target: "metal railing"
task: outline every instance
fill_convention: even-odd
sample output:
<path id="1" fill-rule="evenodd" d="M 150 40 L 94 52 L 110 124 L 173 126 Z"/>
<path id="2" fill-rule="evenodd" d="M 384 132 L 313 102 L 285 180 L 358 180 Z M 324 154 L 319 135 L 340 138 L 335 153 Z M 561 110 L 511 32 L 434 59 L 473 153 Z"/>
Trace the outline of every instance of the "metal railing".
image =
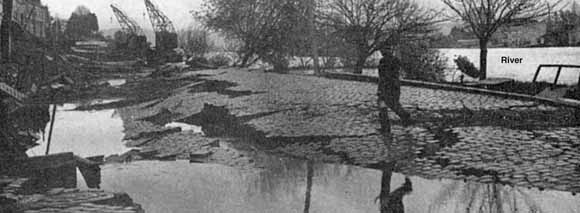
<path id="1" fill-rule="evenodd" d="M 576 68 L 580 73 L 580 65 L 573 65 L 555 64 L 543 64 L 539 65 L 535 74 L 532 82 L 535 83 L 536 83 L 537 79 L 542 68 L 558 68 L 557 71 L 556 76 L 553 83 L 553 86 L 556 86 L 563 68 Z M 580 85 L 580 77 L 578 80 L 579 82 L 579 87 Z"/>

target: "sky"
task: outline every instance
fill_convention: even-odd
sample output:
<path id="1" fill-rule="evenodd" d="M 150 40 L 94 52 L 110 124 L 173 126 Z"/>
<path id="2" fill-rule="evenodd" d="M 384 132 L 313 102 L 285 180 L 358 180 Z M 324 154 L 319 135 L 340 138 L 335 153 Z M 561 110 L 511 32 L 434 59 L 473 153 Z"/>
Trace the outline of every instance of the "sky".
<path id="1" fill-rule="evenodd" d="M 120 27 L 109 5 L 113 3 L 116 4 L 138 23 L 145 30 L 152 28 L 145 6 L 144 0 L 41 0 L 44 4 L 48 6 L 52 16 L 68 19 L 77 6 L 84 5 L 97 15 L 99 22 L 100 30 L 121 28 Z M 204 0 L 152 0 L 173 22 L 177 29 L 183 29 L 195 23 L 190 11 L 195 10 L 199 10 Z M 440 9 L 445 7 L 441 0 L 415 0 L 420 4 L 427 7 L 436 8 Z"/>
<path id="2" fill-rule="evenodd" d="M 68 19 L 77 6 L 84 5 L 97 15 L 99 22 L 99 26 L 101 30 L 116 28 L 120 28 L 120 27 L 109 5 L 116 4 L 138 23 L 143 29 L 152 29 L 151 24 L 145 7 L 144 0 L 41 0 L 43 4 L 48 6 L 51 15 L 61 18 Z M 192 16 L 189 12 L 200 8 L 204 0 L 152 0 L 152 2 L 158 6 L 172 21 L 177 29 L 184 28 L 194 23 Z"/>
<path id="3" fill-rule="evenodd" d="M 115 3 L 131 17 L 139 23 L 143 29 L 151 29 L 151 24 L 147 16 L 145 5 L 143 0 L 41 0 L 43 4 L 48 6 L 52 16 L 68 19 L 76 7 L 83 4 L 98 16 L 100 29 L 120 28 L 109 5 Z M 189 11 L 200 9 L 204 0 L 152 0 L 174 23 L 175 27 L 179 29 L 184 28 L 194 23 L 191 15 Z M 418 0 L 418 2 L 422 2 L 430 6 L 441 6 L 440 0 Z"/>

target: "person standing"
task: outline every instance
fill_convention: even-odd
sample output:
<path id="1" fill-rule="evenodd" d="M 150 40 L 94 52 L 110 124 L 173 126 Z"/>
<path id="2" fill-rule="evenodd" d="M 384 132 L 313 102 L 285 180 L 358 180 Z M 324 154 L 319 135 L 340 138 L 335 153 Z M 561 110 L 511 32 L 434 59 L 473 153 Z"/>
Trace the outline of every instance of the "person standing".
<path id="1" fill-rule="evenodd" d="M 401 119 L 404 126 L 410 125 L 411 121 L 410 114 L 406 111 L 405 111 L 400 103 L 400 89 L 401 85 L 399 72 L 401 67 L 401 63 L 399 59 L 393 55 L 393 49 L 387 49 L 381 50 L 382 57 L 379 64 L 378 70 L 379 70 L 378 94 L 379 108 L 380 110 L 379 115 L 382 123 L 381 124 L 383 130 L 390 127 L 387 114 L 387 107 L 394 111 Z"/>

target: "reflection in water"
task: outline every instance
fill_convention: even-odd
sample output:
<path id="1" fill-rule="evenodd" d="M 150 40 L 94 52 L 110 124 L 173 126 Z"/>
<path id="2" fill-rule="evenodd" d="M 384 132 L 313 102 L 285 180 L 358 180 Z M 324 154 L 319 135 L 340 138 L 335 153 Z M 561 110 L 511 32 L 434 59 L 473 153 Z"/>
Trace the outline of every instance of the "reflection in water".
<path id="1" fill-rule="evenodd" d="M 91 107 L 100 106 L 109 104 L 122 101 L 125 99 L 118 99 L 100 99 L 82 100 L 77 104 L 65 104 L 65 108 L 67 105 L 68 107 L 64 109 L 70 110 L 87 109 L 91 109 Z"/>
<path id="2" fill-rule="evenodd" d="M 234 213 L 255 212 L 303 212 L 307 203 L 309 212 L 353 213 L 362 212 L 380 212 L 375 198 L 388 188 L 393 189 L 383 203 L 404 203 L 404 211 L 408 213 L 418 213 L 431 212 L 435 213 L 466 212 L 464 207 L 472 202 L 479 203 L 486 197 L 484 189 L 490 189 L 490 185 L 447 180 L 431 180 L 415 177 L 409 177 L 393 172 L 386 175 L 382 171 L 342 165 L 311 163 L 313 169 L 309 171 L 307 162 L 287 159 L 270 159 L 271 164 L 261 170 L 242 170 L 226 166 L 207 164 L 190 164 L 186 161 L 168 162 L 135 162 L 127 164 L 104 165 L 102 189 L 128 192 L 137 203 L 141 203 L 147 212 L 230 212 Z M 537 207 L 545 212 L 556 212 L 561 213 L 576 212 L 580 207 L 580 199 L 573 197 L 570 193 L 517 189 L 517 209 L 504 207 L 505 212 L 529 212 L 526 203 L 535 202 Z M 510 188 L 499 189 L 504 206 L 515 201 L 507 193 Z M 473 205 L 471 212 L 479 212 L 480 205 Z M 312 185 L 308 186 L 308 176 L 312 176 Z M 391 181 L 382 181 L 387 176 Z M 396 212 L 391 209 L 382 212 Z M 306 199 L 306 194 L 310 194 L 310 199 Z M 527 194 L 527 199 L 521 196 Z M 402 205 L 397 210 L 403 210 Z M 486 210 L 480 212 L 495 212 Z"/>
<path id="3" fill-rule="evenodd" d="M 403 201 L 403 197 L 408 194 L 412 191 L 412 184 L 409 178 L 405 177 L 405 182 L 398 188 L 392 192 L 390 190 L 391 183 L 391 179 L 393 174 L 394 162 L 390 162 L 392 163 L 388 163 L 382 171 L 381 186 L 381 190 L 378 198 L 376 198 L 380 200 L 380 213 L 401 213 L 405 212 L 405 209 Z"/>
<path id="4" fill-rule="evenodd" d="M 398 185 L 392 182 L 393 172 L 398 163 L 404 164 L 403 159 L 391 159 L 391 162 L 383 162 L 384 165 L 379 169 L 382 171 L 381 186 L 381 190 L 377 199 L 380 201 L 379 209 L 381 213 L 426 212 L 464 212 L 493 213 L 516 212 L 578 212 L 580 209 L 579 199 L 564 192 L 542 192 L 495 184 L 484 184 L 473 182 L 452 181 L 447 183 L 431 184 L 427 185 L 419 184 L 419 187 L 414 187 L 412 179 L 419 180 L 415 178 L 404 177 L 404 183 Z M 380 116 L 381 131 L 385 145 L 396 145 L 397 141 L 393 141 L 388 116 Z M 421 196 L 426 194 L 428 198 L 418 202 L 417 196 Z M 405 206 L 404 200 L 411 201 L 414 205 L 409 206 Z M 394 191 L 390 191 L 392 186 L 399 186 Z M 425 191 L 437 192 L 435 193 L 426 193 Z M 420 203 L 419 207 L 415 204 Z"/>
<path id="5" fill-rule="evenodd" d="M 382 163 L 378 170 L 344 165 L 324 164 L 315 162 L 269 156 L 263 159 L 255 158 L 264 167 L 244 170 L 226 166 L 207 164 L 192 164 L 183 161 L 173 162 L 136 162 L 128 164 L 114 164 L 104 166 L 102 172 L 102 189 L 128 192 L 137 203 L 141 203 L 147 212 L 317 212 L 409 212 L 541 212 L 576 212 L 580 207 L 580 199 L 563 192 L 542 192 L 491 184 L 469 183 L 447 180 L 429 180 L 395 173 L 400 165 L 404 164 L 405 159 L 393 159 Z M 90 112 L 67 111 L 58 113 L 54 147 L 86 156 L 94 155 L 100 152 L 121 153 L 122 121 L 116 117 L 113 109 L 104 111 Z M 383 131 L 384 144 L 396 146 L 390 131 Z M 93 138 L 99 140 L 91 146 Z M 59 131 L 62 137 L 58 139 Z M 395 153 L 401 156 L 405 154 Z"/>
<path id="6" fill-rule="evenodd" d="M 499 184 L 489 184 L 485 185 L 473 183 L 454 182 L 449 184 L 444 187 L 434 201 L 430 206 L 430 211 L 440 213 L 441 209 L 450 208 L 461 210 L 464 212 L 495 212 L 499 213 L 504 212 L 554 212 L 548 211 L 541 206 L 546 206 L 538 202 L 549 202 L 550 199 L 537 196 L 540 194 L 531 190 L 526 190 L 507 186 L 503 186 Z M 569 206 L 560 206 L 561 211 L 578 212 L 577 207 Z M 554 192 L 544 192 L 551 195 Z"/>
<path id="7" fill-rule="evenodd" d="M 381 188 L 379 196 L 376 198 L 380 201 L 379 208 L 381 213 L 405 213 L 405 206 L 403 202 L 403 198 L 407 195 L 412 192 L 412 185 L 411 180 L 406 176 L 403 184 L 392 192 L 391 191 L 391 181 L 395 167 L 398 161 L 394 159 L 390 162 L 385 162 L 382 169 Z M 380 131 L 383 137 L 383 143 L 388 147 L 394 143 L 389 120 L 386 109 L 381 107 L 379 114 L 380 123 L 381 127 Z"/>
<path id="8" fill-rule="evenodd" d="M 123 123 L 114 110 L 90 111 L 70 111 L 78 106 L 72 104 L 66 104 L 63 106 L 59 106 L 56 115 L 52 141 L 50 149 L 50 153 L 74 152 L 77 155 L 83 157 L 118 154 L 127 151 L 127 149 L 122 142 L 123 135 Z M 39 145 L 27 151 L 28 156 L 35 156 L 44 155 L 46 148 L 46 141 L 39 141 Z"/>
<path id="9" fill-rule="evenodd" d="M 307 180 L 306 189 L 305 202 L 304 213 L 308 213 L 310 210 L 311 197 L 313 173 L 314 173 L 313 162 L 309 161 L 307 163 Z"/>
<path id="10" fill-rule="evenodd" d="M 404 196 L 412 191 L 412 185 L 410 180 L 405 176 L 405 183 L 400 187 L 393 192 L 391 192 L 391 181 L 393 173 L 394 168 L 398 162 L 394 160 L 390 162 L 384 162 L 384 165 L 382 169 L 381 188 L 379 196 L 376 198 L 380 201 L 379 207 L 380 213 L 404 213 L 405 209 L 403 201 L 403 196 Z M 379 102 L 379 119 L 380 127 L 379 131 L 383 138 L 383 143 L 388 147 L 392 145 L 394 141 L 392 135 L 390 121 L 388 115 L 388 109 Z"/>

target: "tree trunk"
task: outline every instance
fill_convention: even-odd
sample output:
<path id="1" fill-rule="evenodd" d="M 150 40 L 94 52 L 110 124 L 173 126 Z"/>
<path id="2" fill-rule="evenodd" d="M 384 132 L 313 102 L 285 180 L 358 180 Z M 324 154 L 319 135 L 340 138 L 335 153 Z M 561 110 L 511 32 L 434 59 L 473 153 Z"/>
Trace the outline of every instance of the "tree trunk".
<path id="1" fill-rule="evenodd" d="M 288 63 L 282 59 L 277 59 L 274 63 L 273 61 L 274 71 L 276 72 L 283 73 L 287 73 L 288 71 Z"/>
<path id="2" fill-rule="evenodd" d="M 0 44 L 2 61 L 5 63 L 9 63 L 10 61 L 11 49 L 10 45 L 11 33 L 13 3 L 13 0 L 4 0 L 3 3 L 3 15 L 1 24 L 0 29 Z"/>
<path id="3" fill-rule="evenodd" d="M 359 55 L 356 61 L 354 69 L 354 73 L 357 74 L 362 74 L 364 66 L 368 57 L 367 55 Z"/>
<path id="4" fill-rule="evenodd" d="M 309 25 L 308 30 L 309 28 L 309 35 L 311 42 L 310 44 L 313 61 L 313 67 L 316 74 L 319 75 L 320 73 L 319 62 L 318 45 L 317 36 L 315 32 L 316 28 L 315 25 L 316 17 L 314 13 L 315 13 L 316 7 L 316 3 L 314 0 L 310 0 L 309 3 L 308 11 Z"/>
<path id="5" fill-rule="evenodd" d="M 248 63 L 252 54 L 250 54 L 244 53 L 242 57 L 242 59 L 239 65 L 239 67 L 242 67 L 243 68 L 248 66 Z"/>
<path id="6" fill-rule="evenodd" d="M 479 75 L 480 80 L 485 80 L 487 77 L 487 55 L 488 51 L 487 47 L 488 43 L 488 39 L 480 39 L 480 77 Z"/>

